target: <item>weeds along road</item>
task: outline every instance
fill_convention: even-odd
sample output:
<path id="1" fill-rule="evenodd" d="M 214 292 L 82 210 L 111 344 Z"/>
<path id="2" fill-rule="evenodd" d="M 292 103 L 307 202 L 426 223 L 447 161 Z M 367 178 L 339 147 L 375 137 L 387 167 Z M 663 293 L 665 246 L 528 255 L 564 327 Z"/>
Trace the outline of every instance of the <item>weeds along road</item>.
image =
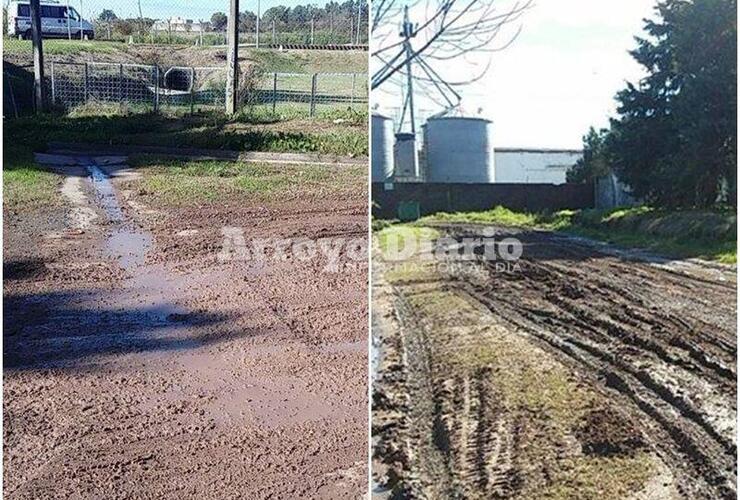
<path id="1" fill-rule="evenodd" d="M 373 431 L 376 438 L 374 474 L 378 481 L 414 497 L 511 498 L 735 498 L 736 458 L 736 282 L 734 269 L 708 265 L 635 261 L 549 234 L 499 229 L 495 238 L 516 237 L 523 242 L 523 254 L 515 269 L 482 262 L 440 267 L 428 262 L 378 263 L 373 296 L 374 312 L 380 316 L 381 357 L 373 400 Z M 477 232 L 473 227 L 447 226 L 438 229 L 458 241 Z"/>
<path id="2" fill-rule="evenodd" d="M 4 359 L 4 485 L 7 498 L 75 497 L 322 498 L 358 498 L 366 489 L 367 386 L 366 381 L 366 265 L 327 273 L 323 261 L 219 259 L 227 234 L 237 238 L 365 238 L 367 224 L 364 170 L 274 165 L 268 167 L 212 163 L 187 165 L 188 175 L 175 175 L 173 166 L 91 168 L 75 165 L 59 168 L 42 194 L 26 193 L 18 203 L 6 192 L 5 220 Z M 354 264 L 343 249 L 338 255 L 339 263 Z"/>

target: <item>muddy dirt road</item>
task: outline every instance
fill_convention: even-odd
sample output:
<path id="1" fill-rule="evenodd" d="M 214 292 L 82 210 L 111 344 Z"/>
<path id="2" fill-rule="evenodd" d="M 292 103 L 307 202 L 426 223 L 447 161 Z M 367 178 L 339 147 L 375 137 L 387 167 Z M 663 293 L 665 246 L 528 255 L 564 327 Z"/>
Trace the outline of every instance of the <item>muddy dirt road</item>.
<path id="1" fill-rule="evenodd" d="M 374 314 L 380 305 L 381 360 L 374 395 L 373 431 L 376 439 L 374 474 L 378 481 L 414 497 L 452 496 L 466 498 L 735 498 L 736 470 L 736 282 L 734 269 L 685 263 L 636 261 L 589 245 L 543 233 L 498 229 L 495 238 L 514 237 L 523 242 L 523 254 L 516 266 L 480 262 L 441 267 L 428 263 L 401 269 L 397 263 L 379 263 L 373 296 Z M 437 229 L 454 239 L 443 244 L 450 247 L 468 236 L 480 237 L 480 227 L 444 226 Z"/>
<path id="2" fill-rule="evenodd" d="M 367 463 L 366 332 L 367 328 L 366 267 L 327 273 L 320 258 L 305 263 L 289 259 L 264 262 L 219 259 L 227 232 L 248 238 L 347 238 L 366 234 L 366 197 L 364 191 L 331 199 L 309 193 L 267 203 L 238 200 L 204 204 L 161 204 L 142 187 L 140 173 L 121 167 L 63 166 L 59 201 L 31 210 L 5 210 L 4 353 L 4 489 L 7 498 L 159 498 L 357 498 L 366 491 Z"/>

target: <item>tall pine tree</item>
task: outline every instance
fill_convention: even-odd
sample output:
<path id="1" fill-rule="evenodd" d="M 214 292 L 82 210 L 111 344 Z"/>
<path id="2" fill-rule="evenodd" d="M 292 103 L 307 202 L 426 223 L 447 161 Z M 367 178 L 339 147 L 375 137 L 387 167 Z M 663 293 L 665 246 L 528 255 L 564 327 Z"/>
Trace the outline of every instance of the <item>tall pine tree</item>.
<path id="1" fill-rule="evenodd" d="M 635 195 L 659 206 L 682 207 L 694 206 L 705 207 L 720 203 L 735 204 L 737 180 L 736 77 L 737 29 L 736 0 L 665 0 L 657 5 L 658 20 L 645 20 L 646 37 L 637 38 L 638 47 L 630 53 L 647 71 L 647 76 L 636 85 L 629 84 L 617 96 L 619 117 L 613 120 L 605 141 L 605 150 L 610 162 L 622 179 L 631 186 Z"/>

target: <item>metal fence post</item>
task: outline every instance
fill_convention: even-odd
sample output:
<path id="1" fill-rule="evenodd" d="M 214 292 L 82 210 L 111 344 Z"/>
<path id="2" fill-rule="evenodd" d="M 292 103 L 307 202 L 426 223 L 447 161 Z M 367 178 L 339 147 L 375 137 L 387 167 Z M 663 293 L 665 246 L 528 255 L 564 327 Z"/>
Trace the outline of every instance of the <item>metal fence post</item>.
<path id="1" fill-rule="evenodd" d="M 155 79 L 154 86 L 155 90 L 154 101 L 154 113 L 158 112 L 159 106 L 159 93 L 160 95 L 159 86 L 159 67 L 154 65 L 154 73 Z"/>
<path id="2" fill-rule="evenodd" d="M 53 60 L 52 59 L 50 67 L 51 75 L 50 73 L 51 80 L 51 84 L 52 104 L 56 106 L 56 94 L 55 71 L 55 64 Z"/>
<path id="3" fill-rule="evenodd" d="M 272 111 L 274 115 L 276 111 L 277 93 L 278 75 L 276 71 L 274 74 L 273 72 L 273 83 L 272 104 Z"/>
<path id="4" fill-rule="evenodd" d="M 260 48 L 260 39 L 259 41 L 260 33 L 260 21 L 261 15 L 260 0 L 258 0 L 257 3 L 256 27 L 256 35 L 255 48 L 258 49 Z"/>
<path id="5" fill-rule="evenodd" d="M 87 62 L 85 62 L 84 65 L 84 103 L 88 103 L 89 87 L 89 71 L 88 66 L 89 66 Z"/>
<path id="6" fill-rule="evenodd" d="M 314 73 L 312 76 L 311 90 L 310 113 L 310 117 L 313 117 L 315 114 L 315 103 L 317 78 L 318 74 Z"/>
<path id="7" fill-rule="evenodd" d="M 119 98 L 119 103 L 122 108 L 123 106 L 123 81 L 124 75 L 123 64 L 119 64 L 119 86 L 118 90 Z"/>
<path id="8" fill-rule="evenodd" d="M 13 107 L 15 119 L 19 117 L 19 114 L 14 92 L 13 89 L 13 81 L 12 83 L 13 78 L 11 75 L 4 72 L 3 75 L 4 78 L 7 83 L 7 88 L 9 92 L 9 96 Z"/>
<path id="9" fill-rule="evenodd" d="M 190 114 L 193 115 L 194 113 L 194 100 L 195 78 L 195 68 L 191 66 L 191 73 L 189 93 L 190 95 Z"/>
<path id="10" fill-rule="evenodd" d="M 356 83 L 356 73 L 352 73 L 352 87 L 350 99 L 350 106 L 353 106 L 354 102 Z"/>

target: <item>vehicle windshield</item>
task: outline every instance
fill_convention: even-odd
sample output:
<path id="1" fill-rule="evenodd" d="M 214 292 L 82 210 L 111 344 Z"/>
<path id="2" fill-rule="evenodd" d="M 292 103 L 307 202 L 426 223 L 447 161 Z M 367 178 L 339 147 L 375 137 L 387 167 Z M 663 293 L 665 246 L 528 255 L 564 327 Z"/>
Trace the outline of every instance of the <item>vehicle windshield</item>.
<path id="1" fill-rule="evenodd" d="M 76 21 L 80 19 L 79 15 L 75 9 L 71 7 L 69 7 L 67 11 L 67 16 L 70 20 L 74 20 Z"/>

